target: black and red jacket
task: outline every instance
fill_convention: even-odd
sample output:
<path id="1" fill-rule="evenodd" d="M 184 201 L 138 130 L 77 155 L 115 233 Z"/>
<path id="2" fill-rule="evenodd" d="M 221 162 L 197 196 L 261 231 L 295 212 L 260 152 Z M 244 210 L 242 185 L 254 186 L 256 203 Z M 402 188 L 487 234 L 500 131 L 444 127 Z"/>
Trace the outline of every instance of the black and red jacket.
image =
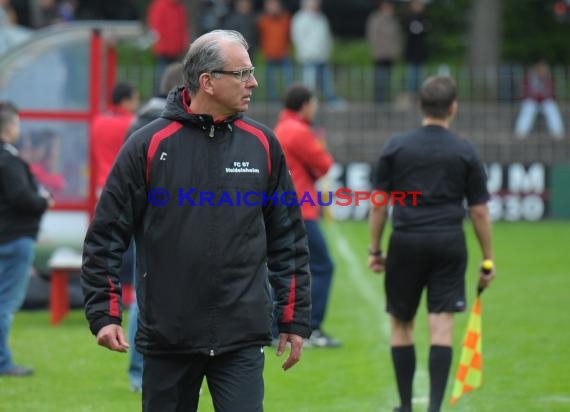
<path id="1" fill-rule="evenodd" d="M 284 192 L 295 192 L 281 147 L 270 129 L 240 114 L 215 123 L 210 116 L 189 113 L 180 87 L 169 94 L 166 108 L 161 117 L 133 134 L 122 149 L 106 183 L 85 240 L 82 276 L 87 318 L 94 335 L 105 325 L 121 323 L 121 288 L 118 275 L 123 253 L 134 233 L 137 252 L 137 295 L 140 311 L 136 342 L 138 350 L 146 354 L 175 353 L 197 353 L 214 355 L 249 345 L 270 343 L 273 306 L 270 285 L 275 289 L 276 311 L 280 331 L 308 337 L 311 305 L 307 239 L 299 207 L 273 201 L 261 202 L 261 194 L 281 196 Z M 163 206 L 154 205 L 156 199 L 166 199 L 166 192 L 171 199 Z M 250 193 L 247 203 L 242 200 L 246 192 L 259 193 L 258 197 Z M 205 192 L 212 202 L 199 200 Z"/>

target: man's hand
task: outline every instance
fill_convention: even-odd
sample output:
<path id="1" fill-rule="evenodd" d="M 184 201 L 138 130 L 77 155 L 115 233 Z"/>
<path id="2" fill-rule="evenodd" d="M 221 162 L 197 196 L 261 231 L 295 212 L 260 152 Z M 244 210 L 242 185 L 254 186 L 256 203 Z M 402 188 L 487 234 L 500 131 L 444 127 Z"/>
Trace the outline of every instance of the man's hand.
<path id="1" fill-rule="evenodd" d="M 490 271 L 489 273 L 485 273 L 482 268 L 479 273 L 479 279 L 478 284 L 479 288 L 484 289 L 490 286 L 491 283 L 495 277 L 495 267 L 493 266 Z"/>
<path id="2" fill-rule="evenodd" d="M 285 361 L 282 366 L 285 371 L 295 365 L 300 359 L 302 352 L 302 348 L 304 340 L 301 336 L 293 334 L 279 333 L 279 343 L 277 349 L 276 355 L 281 356 L 284 352 L 288 341 L 291 345 L 291 350 L 289 356 Z"/>
<path id="3" fill-rule="evenodd" d="M 385 271 L 385 266 L 386 260 L 385 256 L 381 255 L 369 255 L 368 262 L 368 266 L 370 270 L 377 273 L 381 273 Z"/>
<path id="4" fill-rule="evenodd" d="M 41 197 L 42 197 L 46 200 L 48 208 L 52 208 L 55 204 L 55 201 L 51 193 L 46 189 L 42 186 L 40 186 L 38 190 Z"/>
<path id="5" fill-rule="evenodd" d="M 107 348 L 113 351 L 123 352 L 127 352 L 129 345 L 125 337 L 121 326 L 114 324 L 109 324 L 99 330 L 96 338 L 98 344 Z"/>

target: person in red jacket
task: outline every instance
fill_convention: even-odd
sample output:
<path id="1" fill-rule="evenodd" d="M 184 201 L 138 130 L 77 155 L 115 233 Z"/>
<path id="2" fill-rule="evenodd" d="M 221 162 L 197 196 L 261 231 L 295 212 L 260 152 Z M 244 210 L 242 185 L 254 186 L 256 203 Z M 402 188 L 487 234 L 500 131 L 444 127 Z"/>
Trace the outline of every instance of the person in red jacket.
<path id="1" fill-rule="evenodd" d="M 324 146 L 323 138 L 318 135 L 312 127 L 312 123 L 318 108 L 318 100 L 311 90 L 301 84 L 294 84 L 288 90 L 285 97 L 285 108 L 281 113 L 274 131 L 283 149 L 291 174 L 299 200 L 308 195 L 314 202 L 300 202 L 302 215 L 307 231 L 310 256 L 312 312 L 311 319 L 311 335 L 304 345 L 308 347 L 337 347 L 341 345 L 339 341 L 324 333 L 321 326 L 324 320 L 331 287 L 334 265 L 329 253 L 325 239 L 319 227 L 320 210 L 317 190 L 315 185 L 318 179 L 325 175 L 334 163 L 334 159 Z"/>
<path id="2" fill-rule="evenodd" d="M 91 142 L 95 163 L 93 166 L 96 177 L 96 192 L 99 193 L 104 185 L 116 157 L 126 138 L 128 130 L 135 118 L 135 113 L 139 104 L 139 95 L 136 89 L 130 83 L 118 83 L 114 88 L 112 92 L 112 105 L 109 111 L 98 115 L 93 121 L 91 135 Z"/>
<path id="3" fill-rule="evenodd" d="M 154 32 L 157 38 L 152 50 L 157 59 L 157 66 L 155 72 L 154 95 L 158 94 L 160 89 L 160 82 L 164 69 L 170 64 L 180 60 L 187 50 L 189 46 L 189 35 L 190 29 L 186 9 L 182 0 L 153 0 L 149 7 L 147 17 L 147 24 L 149 29 Z"/>
<path id="4" fill-rule="evenodd" d="M 135 114 L 139 105 L 139 93 L 132 84 L 121 82 L 115 85 L 112 92 L 112 105 L 110 110 L 95 117 L 93 121 L 91 133 L 91 144 L 93 152 L 93 161 L 92 168 L 96 181 L 96 193 L 99 198 L 115 160 L 128 135 L 128 131 L 135 119 Z M 134 247 L 132 243 L 128 250 L 124 253 L 121 267 L 120 276 L 124 291 L 125 302 L 129 302 L 132 298 L 133 263 L 134 257 Z"/>

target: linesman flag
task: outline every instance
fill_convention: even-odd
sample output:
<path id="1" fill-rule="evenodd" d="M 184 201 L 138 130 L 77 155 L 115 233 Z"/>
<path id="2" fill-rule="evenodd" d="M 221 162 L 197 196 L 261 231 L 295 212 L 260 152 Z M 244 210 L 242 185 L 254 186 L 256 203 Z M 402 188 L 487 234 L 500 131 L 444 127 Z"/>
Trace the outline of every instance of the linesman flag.
<path id="1" fill-rule="evenodd" d="M 459 366 L 457 372 L 451 398 L 450 405 L 455 405 L 458 400 L 462 395 L 479 387 L 482 383 L 482 340 L 481 303 L 479 291 L 470 314 L 468 326 L 463 343 Z"/>

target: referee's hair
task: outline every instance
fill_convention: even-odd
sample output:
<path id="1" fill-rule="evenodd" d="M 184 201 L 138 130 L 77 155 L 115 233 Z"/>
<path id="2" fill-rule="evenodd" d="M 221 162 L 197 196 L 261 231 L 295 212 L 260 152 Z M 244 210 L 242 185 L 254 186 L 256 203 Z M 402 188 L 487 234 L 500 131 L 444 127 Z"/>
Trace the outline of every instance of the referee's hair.
<path id="1" fill-rule="evenodd" d="M 420 103 L 421 109 L 424 115 L 431 118 L 442 119 L 446 119 L 449 115 L 449 110 L 451 106 L 456 99 L 456 89 L 455 82 L 448 76 L 431 76 L 423 84 L 420 93 Z"/>
<path id="2" fill-rule="evenodd" d="M 301 84 L 294 84 L 288 88 L 285 96 L 285 100 L 284 104 L 286 109 L 292 110 L 296 112 L 300 111 L 303 105 L 308 102 L 313 98 L 313 93 L 310 89 L 305 86 Z"/>

